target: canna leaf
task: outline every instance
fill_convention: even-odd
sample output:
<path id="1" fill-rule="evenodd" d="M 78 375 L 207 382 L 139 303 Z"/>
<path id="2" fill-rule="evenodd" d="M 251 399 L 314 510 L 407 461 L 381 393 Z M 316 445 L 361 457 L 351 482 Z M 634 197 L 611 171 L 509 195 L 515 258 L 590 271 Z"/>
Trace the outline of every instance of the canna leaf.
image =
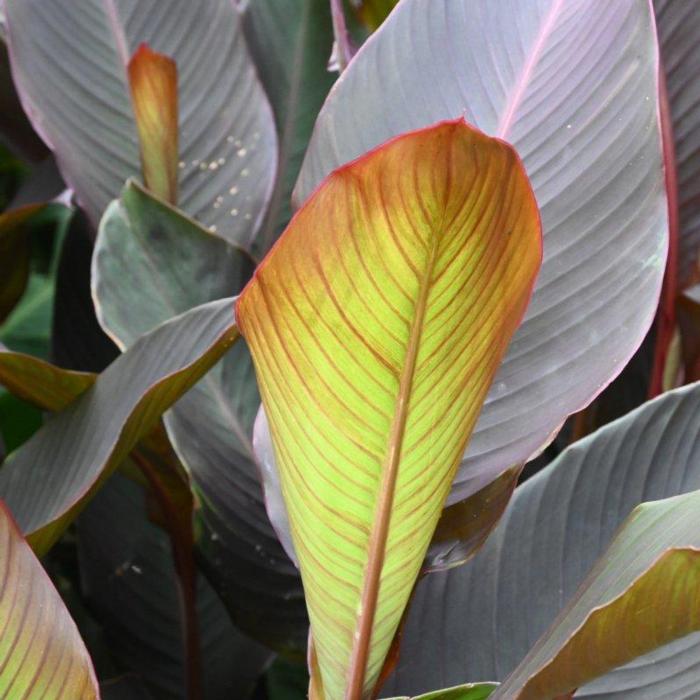
<path id="1" fill-rule="evenodd" d="M 316 117 L 335 78 L 335 74 L 327 69 L 326 64 L 334 45 L 329 0 L 251 0 L 245 8 L 244 27 L 247 40 L 262 82 L 274 110 L 279 138 L 279 153 L 277 177 L 265 218 L 256 238 L 255 251 L 265 253 L 287 225 L 292 214 L 291 195 L 308 143 Z"/>
<path id="2" fill-rule="evenodd" d="M 190 391 L 164 416 L 169 435 L 187 471 L 201 506 L 196 513 L 200 563 L 224 599 L 237 626 L 277 650 L 305 647 L 308 628 L 298 572 L 286 559 L 267 517 L 251 442 L 252 424 L 260 401 L 249 351 L 240 342 Z M 241 290 L 255 267 L 249 255 L 202 228 L 178 211 L 154 198 L 132 181 L 124 189 L 120 200 L 110 205 L 101 224 L 93 259 L 93 292 L 101 325 L 124 349 L 165 320 L 194 306 Z"/>
<path id="3" fill-rule="evenodd" d="M 276 170 L 277 144 L 273 115 L 247 50 L 238 9 L 230 0 L 44 0 L 22 0 L 6 4 L 9 49 L 14 79 L 24 108 L 37 131 L 54 152 L 63 175 L 96 228 L 107 205 L 118 196 L 125 181 L 140 172 L 138 136 L 127 71 L 130 56 L 142 42 L 175 61 L 179 70 L 179 204 L 186 212 L 231 241 L 250 247 L 269 198 Z"/>
<path id="4" fill-rule="evenodd" d="M 22 536 L 4 504 L 0 504 L 0 573 L 3 583 L 0 593 L 0 619 L 3 629 L 0 645 L 0 696 L 4 698 L 42 698 L 46 700 L 96 700 L 100 697 L 97 682 L 90 658 L 76 626 L 45 571 Z"/>
<path id="5" fill-rule="evenodd" d="M 0 493 L 37 552 L 46 551 L 111 471 L 125 458 L 140 438 L 151 430 L 162 413 L 199 380 L 204 373 L 217 362 L 238 336 L 228 298 L 194 309 L 160 326 L 144 337 L 106 369 L 89 389 L 63 411 L 55 415 L 23 446 L 7 458 L 0 473 Z"/>
<path id="6" fill-rule="evenodd" d="M 178 73 L 176 63 L 169 57 L 151 50 L 147 44 L 141 44 L 129 62 L 128 69 L 131 96 L 139 139 L 143 177 L 146 185 L 155 195 L 173 204 L 177 204 L 178 176 Z"/>
<path id="7" fill-rule="evenodd" d="M 587 405 L 621 371 L 642 341 L 656 312 L 668 245 L 668 217 L 658 110 L 658 46 L 650 3 L 643 0 L 530 0 L 402 0 L 341 74 L 319 115 L 294 194 L 301 203 L 328 172 L 397 134 L 462 115 L 485 132 L 510 141 L 521 155 L 541 209 L 544 237 L 544 260 L 531 303 L 491 389 L 450 496 L 450 504 L 473 494 L 509 467 L 529 460 L 557 433 L 567 415 Z"/>
<path id="8" fill-rule="evenodd" d="M 39 211 L 43 209 L 43 205 L 28 205 L 9 212 L 0 213 L 0 324 L 4 321 L 20 299 L 25 289 L 29 279 L 30 267 L 30 243 L 27 222 Z"/>
<path id="9" fill-rule="evenodd" d="M 477 557 L 463 567 L 425 577 L 418 585 L 403 630 L 401 652 L 393 679 L 387 682 L 384 695 L 414 694 L 468 680 L 504 680 L 517 666 L 571 600 L 630 512 L 642 502 L 664 499 L 700 489 L 700 383 L 666 393 L 571 446 L 550 465 L 519 487 L 499 524 Z M 664 646 L 577 689 L 576 698 L 628 700 L 695 700 L 700 682 L 700 634 L 696 633 Z M 656 612 L 665 621 L 670 601 L 650 608 L 643 617 L 653 626 Z M 582 654 L 581 661 L 597 654 Z"/>
<path id="10" fill-rule="evenodd" d="M 639 505 L 624 523 L 607 552 L 603 555 L 566 608 L 516 669 L 491 696 L 495 700 L 545 700 L 574 690 L 610 670 L 700 628 L 700 490 L 668 499 Z"/>
<path id="11" fill-rule="evenodd" d="M 490 696 L 498 685 L 489 683 L 480 683 L 478 684 L 468 684 L 444 689 L 431 692 L 410 698 L 407 696 L 400 698 L 393 698 L 389 700 L 484 700 Z"/>
<path id="12" fill-rule="evenodd" d="M 486 137 L 459 119 L 400 137 L 332 174 L 301 209 L 236 303 L 240 328 L 251 350 L 278 461 L 326 699 L 370 697 L 416 578 L 463 451 L 497 366 L 525 309 L 541 259 L 540 221 L 530 186 L 515 152 L 506 143 Z"/>

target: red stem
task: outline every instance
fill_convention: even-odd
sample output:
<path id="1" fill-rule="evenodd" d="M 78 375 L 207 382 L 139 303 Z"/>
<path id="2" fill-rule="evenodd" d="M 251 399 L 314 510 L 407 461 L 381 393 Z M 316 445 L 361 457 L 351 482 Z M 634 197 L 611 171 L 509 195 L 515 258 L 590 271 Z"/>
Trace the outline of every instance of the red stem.
<path id="1" fill-rule="evenodd" d="M 196 572 L 193 551 L 194 541 L 191 527 L 185 526 L 157 473 L 145 458 L 136 452 L 132 452 L 132 458 L 141 470 L 147 480 L 164 516 L 171 543 L 174 564 L 177 575 L 178 587 L 183 627 L 187 700 L 202 700 L 201 675 L 201 657 L 198 620 L 196 608 Z"/>
<path id="2" fill-rule="evenodd" d="M 353 52 L 348 33 L 346 24 L 344 11 L 342 5 L 342 0 L 330 0 L 331 13 L 336 47 L 336 56 L 339 72 L 342 73 L 352 58 Z"/>
<path id="3" fill-rule="evenodd" d="M 659 71 L 659 86 L 660 116 L 668 207 L 669 231 L 668 256 L 656 322 L 656 335 L 653 365 L 649 389 L 649 399 L 654 398 L 663 391 L 663 376 L 670 344 L 672 340 L 676 323 L 676 310 L 675 306 L 678 282 L 677 277 L 678 256 L 679 214 L 677 172 L 672 120 L 663 65 L 660 60 Z"/>

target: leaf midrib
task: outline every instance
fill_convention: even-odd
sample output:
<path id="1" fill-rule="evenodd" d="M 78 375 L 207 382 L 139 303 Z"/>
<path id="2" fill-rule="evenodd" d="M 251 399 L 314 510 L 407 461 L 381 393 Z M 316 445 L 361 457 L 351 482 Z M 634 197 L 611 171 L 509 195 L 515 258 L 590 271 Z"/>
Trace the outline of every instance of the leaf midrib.
<path id="1" fill-rule="evenodd" d="M 373 627 L 380 586 L 380 580 L 383 567 L 399 467 L 418 352 L 423 329 L 428 296 L 437 254 L 437 237 L 434 237 L 420 284 L 403 369 L 401 374 L 394 416 L 390 430 L 386 456 L 382 471 L 380 490 L 378 495 L 372 529 L 369 537 L 368 558 L 365 573 L 348 672 L 347 700 L 361 700 L 370 650 Z"/>

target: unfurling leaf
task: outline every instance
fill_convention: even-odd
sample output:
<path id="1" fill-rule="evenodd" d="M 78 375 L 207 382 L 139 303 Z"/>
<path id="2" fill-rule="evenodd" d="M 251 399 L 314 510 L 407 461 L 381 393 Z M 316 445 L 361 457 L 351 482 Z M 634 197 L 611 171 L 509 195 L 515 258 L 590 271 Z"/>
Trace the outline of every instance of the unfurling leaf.
<path id="1" fill-rule="evenodd" d="M 541 231 L 536 203 L 521 163 L 511 147 L 456 120 L 399 137 L 332 174 L 300 210 L 239 298 L 237 312 L 240 328 L 251 349 L 271 432 L 301 571 L 325 696 L 328 700 L 370 697 L 416 578 L 467 441 L 500 360 L 524 312 L 541 260 Z"/>
<path id="2" fill-rule="evenodd" d="M 178 73 L 175 61 L 169 57 L 151 50 L 147 44 L 141 44 L 128 64 L 129 83 L 140 147 L 142 171 L 145 185 L 157 196 L 173 205 L 177 204 L 178 176 Z"/>

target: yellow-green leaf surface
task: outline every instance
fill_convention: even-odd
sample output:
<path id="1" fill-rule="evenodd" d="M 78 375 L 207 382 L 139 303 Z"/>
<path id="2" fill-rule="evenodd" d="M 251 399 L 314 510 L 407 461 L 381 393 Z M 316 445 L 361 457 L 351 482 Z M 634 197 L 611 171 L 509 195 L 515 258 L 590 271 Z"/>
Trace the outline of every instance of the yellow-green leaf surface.
<path id="1" fill-rule="evenodd" d="M 169 57 L 151 50 L 147 44 L 141 44 L 128 64 L 129 85 L 139 139 L 142 170 L 145 184 L 156 195 L 172 204 L 177 204 L 178 174 L 178 74 L 175 61 Z"/>
<path id="2" fill-rule="evenodd" d="M 326 700 L 370 697 L 418 573 L 456 469 L 500 359 L 525 310 L 541 259 L 541 230 L 536 203 L 518 157 L 510 146 L 476 131 L 460 119 L 401 136 L 332 174 L 306 202 L 239 298 L 237 319 L 251 348 L 271 432 L 305 590 L 323 689 Z"/>
<path id="3" fill-rule="evenodd" d="M 89 656 L 75 624 L 46 573 L 17 528 L 5 506 L 0 502 L 0 607 L 0 697 L 10 700 L 96 700 L 99 696 L 96 678 Z"/>

